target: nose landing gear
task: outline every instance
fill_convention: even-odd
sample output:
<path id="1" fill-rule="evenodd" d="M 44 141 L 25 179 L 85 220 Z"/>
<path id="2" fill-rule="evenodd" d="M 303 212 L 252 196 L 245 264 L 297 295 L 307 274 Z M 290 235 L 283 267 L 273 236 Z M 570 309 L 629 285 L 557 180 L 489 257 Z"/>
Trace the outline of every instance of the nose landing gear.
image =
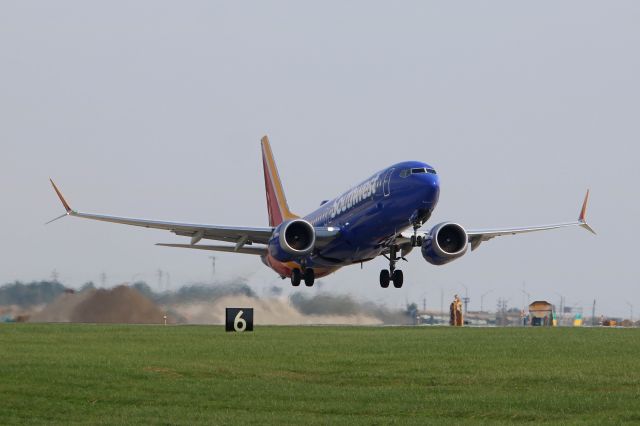
<path id="1" fill-rule="evenodd" d="M 421 247 L 423 243 L 424 240 L 422 236 L 418 236 L 417 234 L 417 230 L 415 228 L 414 231 L 414 235 L 411 236 L 411 246 L 414 247 Z"/>
<path id="2" fill-rule="evenodd" d="M 418 235 L 417 234 L 418 229 L 421 227 L 423 222 L 419 221 L 417 222 L 413 222 L 413 234 L 410 239 L 412 248 L 413 247 L 421 247 L 423 243 L 423 237 Z"/>
<path id="3" fill-rule="evenodd" d="M 420 209 L 415 211 L 412 215 L 410 219 L 413 227 L 413 234 L 411 237 L 411 243 L 412 247 L 418 247 L 422 246 L 423 242 L 423 237 L 417 235 L 418 229 L 430 218 L 431 214 L 428 210 Z"/>

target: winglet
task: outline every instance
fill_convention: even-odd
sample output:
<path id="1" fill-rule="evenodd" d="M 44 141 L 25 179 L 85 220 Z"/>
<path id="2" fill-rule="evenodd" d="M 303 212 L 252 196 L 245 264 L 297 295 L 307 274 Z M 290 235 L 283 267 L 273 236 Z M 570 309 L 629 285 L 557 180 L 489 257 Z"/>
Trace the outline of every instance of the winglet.
<path id="1" fill-rule="evenodd" d="M 580 222 L 580 226 L 586 229 L 590 232 L 596 235 L 596 232 L 587 224 L 586 219 L 586 214 L 589 196 L 590 191 L 588 190 L 587 190 L 582 206 L 578 221 Z"/>
<path id="2" fill-rule="evenodd" d="M 68 215 L 69 214 L 73 212 L 73 211 L 65 199 L 60 191 L 55 184 L 51 178 L 50 177 L 50 181 L 56 193 L 64 207 Z"/>

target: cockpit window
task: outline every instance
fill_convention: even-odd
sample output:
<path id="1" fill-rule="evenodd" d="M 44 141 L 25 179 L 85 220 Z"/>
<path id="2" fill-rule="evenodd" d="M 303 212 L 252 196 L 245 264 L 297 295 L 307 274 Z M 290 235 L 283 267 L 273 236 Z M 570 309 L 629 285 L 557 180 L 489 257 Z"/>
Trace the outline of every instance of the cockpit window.
<path id="1" fill-rule="evenodd" d="M 417 168 L 405 169 L 400 172 L 399 176 L 403 178 L 413 174 L 422 174 L 427 173 L 432 174 L 436 174 L 436 172 L 434 169 L 430 168 L 420 167 L 422 168 Z"/>

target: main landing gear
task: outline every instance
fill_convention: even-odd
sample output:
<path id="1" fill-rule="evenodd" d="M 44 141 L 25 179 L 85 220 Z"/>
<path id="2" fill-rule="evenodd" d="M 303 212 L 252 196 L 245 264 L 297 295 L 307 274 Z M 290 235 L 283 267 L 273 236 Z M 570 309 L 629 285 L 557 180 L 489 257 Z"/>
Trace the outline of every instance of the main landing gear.
<path id="1" fill-rule="evenodd" d="M 389 270 L 382 270 L 380 273 L 380 284 L 382 288 L 388 288 L 390 283 L 392 281 L 395 288 L 401 288 L 403 284 L 403 271 L 395 269 L 395 265 L 398 260 L 396 247 L 392 247 L 388 258 L 390 263 Z"/>
<path id="2" fill-rule="evenodd" d="M 300 285 L 301 281 L 305 280 L 304 281 L 306 286 L 310 287 L 314 285 L 315 279 L 315 271 L 311 268 L 306 268 L 303 273 L 301 270 L 296 268 L 292 272 L 291 277 L 291 281 L 292 285 L 296 287 Z"/>

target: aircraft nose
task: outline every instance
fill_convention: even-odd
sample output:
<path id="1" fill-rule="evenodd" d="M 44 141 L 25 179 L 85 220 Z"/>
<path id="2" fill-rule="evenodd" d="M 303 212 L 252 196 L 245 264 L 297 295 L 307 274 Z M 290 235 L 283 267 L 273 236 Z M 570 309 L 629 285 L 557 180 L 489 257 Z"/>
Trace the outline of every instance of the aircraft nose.
<path id="1" fill-rule="evenodd" d="M 438 175 L 429 173 L 427 174 L 420 175 L 420 180 L 422 181 L 423 195 L 422 193 L 423 202 L 430 203 L 437 201 L 439 194 L 439 179 Z"/>

